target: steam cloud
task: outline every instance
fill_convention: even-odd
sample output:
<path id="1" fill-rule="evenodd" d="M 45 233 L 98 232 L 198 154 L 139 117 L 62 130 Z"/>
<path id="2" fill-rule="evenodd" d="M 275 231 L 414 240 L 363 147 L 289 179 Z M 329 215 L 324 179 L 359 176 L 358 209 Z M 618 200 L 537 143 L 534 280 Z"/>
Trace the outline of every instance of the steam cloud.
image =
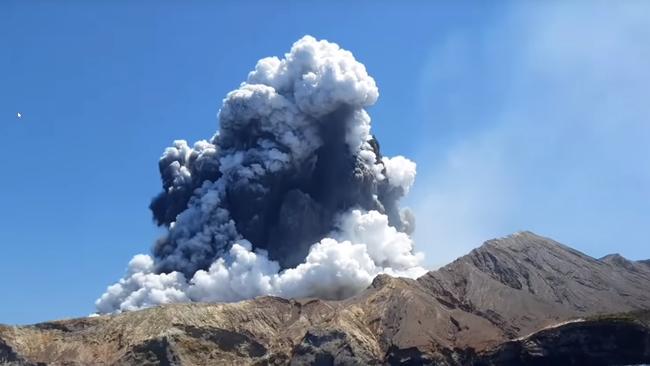
<path id="1" fill-rule="evenodd" d="M 104 293 L 95 303 L 99 313 L 117 312 L 173 302 L 202 301 L 234 301 L 266 294 L 288 297 L 312 296 L 329 299 L 348 298 L 366 287 L 378 273 L 416 277 L 426 272 L 420 265 L 423 255 L 415 252 L 409 235 L 414 229 L 414 217 L 408 209 L 399 209 L 398 202 L 409 190 L 415 179 L 416 164 L 401 156 L 390 158 L 381 156 L 378 143 L 370 133 L 370 117 L 364 108 L 376 103 L 378 91 L 374 80 L 352 54 L 335 44 L 305 36 L 295 43 L 283 59 L 273 57 L 261 59 L 241 87 L 227 94 L 218 115 L 220 129 L 210 141 L 200 141 L 191 146 L 181 139 L 165 150 L 159 162 L 163 190 L 150 204 L 155 221 L 167 229 L 167 234 L 156 243 L 152 256 L 139 254 L 130 261 L 126 275 Z"/>

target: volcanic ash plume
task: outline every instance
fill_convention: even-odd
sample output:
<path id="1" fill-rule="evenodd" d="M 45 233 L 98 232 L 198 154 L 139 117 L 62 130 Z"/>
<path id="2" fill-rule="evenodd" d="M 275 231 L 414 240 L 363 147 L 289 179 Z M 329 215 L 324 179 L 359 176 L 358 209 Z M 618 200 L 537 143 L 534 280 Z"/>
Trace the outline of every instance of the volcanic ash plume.
<path id="1" fill-rule="evenodd" d="M 117 312 L 172 302 L 203 301 L 235 301 L 265 294 L 287 297 L 315 297 L 334 299 L 349 297 L 366 287 L 378 273 L 416 277 L 426 272 L 421 266 L 422 254 L 415 254 L 410 234 L 415 227 L 412 212 L 398 207 L 398 200 L 407 193 L 415 178 L 415 164 L 402 156 L 391 158 L 381 156 L 378 143 L 370 133 L 370 117 L 364 108 L 376 103 L 378 91 L 373 79 L 351 53 L 334 44 L 307 36 L 297 41 L 283 59 L 275 57 L 261 59 L 242 85 L 227 95 L 218 114 L 219 130 L 210 141 L 200 141 L 191 146 L 181 139 L 165 150 L 159 162 L 163 190 L 150 205 L 156 223 L 167 228 L 167 234 L 156 243 L 152 255 L 137 255 L 130 261 L 126 276 L 110 287 L 96 302 L 98 313 Z"/>

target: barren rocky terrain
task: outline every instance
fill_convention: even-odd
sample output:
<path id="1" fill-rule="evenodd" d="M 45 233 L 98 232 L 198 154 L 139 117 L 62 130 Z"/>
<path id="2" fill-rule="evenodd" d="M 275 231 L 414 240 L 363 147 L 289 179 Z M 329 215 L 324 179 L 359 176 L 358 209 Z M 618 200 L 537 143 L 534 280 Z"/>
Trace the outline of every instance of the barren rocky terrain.
<path id="1" fill-rule="evenodd" d="M 630 261 L 617 254 L 596 259 L 549 239 L 526 231 L 488 242 L 450 264 L 415 280 L 378 276 L 369 288 L 355 297 L 340 301 L 267 297 L 229 304 L 175 304 L 120 314 L 49 322 L 26 326 L 0 326 L 0 365 L 209 365 L 228 364 L 357 365 L 376 364 L 409 365 L 431 364 L 448 365 L 637 364 L 650 361 L 650 266 L 647 261 Z"/>

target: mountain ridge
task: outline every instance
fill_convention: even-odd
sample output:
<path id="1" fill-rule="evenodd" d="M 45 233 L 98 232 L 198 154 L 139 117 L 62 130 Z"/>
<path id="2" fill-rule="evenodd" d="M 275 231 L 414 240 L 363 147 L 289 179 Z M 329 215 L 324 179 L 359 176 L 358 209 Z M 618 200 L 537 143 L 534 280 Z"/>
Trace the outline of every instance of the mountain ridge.
<path id="1" fill-rule="evenodd" d="M 351 298 L 338 301 L 312 299 L 285 299 L 267 296 L 235 303 L 219 304 L 174 304 L 120 314 L 41 323 L 29 326 L 0 326 L 0 363 L 13 365 L 52 364 L 171 364 L 196 365 L 220 362 L 243 364 L 401 364 L 432 364 L 452 365 L 490 363 L 503 345 L 535 334 L 566 321 L 608 314 L 650 309 L 650 266 L 615 256 L 596 259 L 562 244 L 530 232 L 519 232 L 503 238 L 489 240 L 466 255 L 415 280 L 379 275 L 365 291 Z M 549 338 L 540 335 L 536 340 Z"/>

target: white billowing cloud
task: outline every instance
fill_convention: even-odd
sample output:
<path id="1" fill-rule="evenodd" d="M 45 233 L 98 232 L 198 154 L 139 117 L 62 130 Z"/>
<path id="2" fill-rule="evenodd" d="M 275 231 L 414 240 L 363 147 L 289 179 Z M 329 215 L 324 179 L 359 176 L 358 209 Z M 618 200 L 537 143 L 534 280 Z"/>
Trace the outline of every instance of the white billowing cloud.
<path id="1" fill-rule="evenodd" d="M 264 252 L 250 252 L 250 246 L 243 244 L 235 244 L 230 251 L 232 262 L 228 263 L 221 258 L 206 271 L 197 271 L 192 280 L 188 292 L 193 300 L 200 301 L 235 301 L 262 295 L 273 295 L 287 297 L 317 297 L 331 299 L 338 299 L 350 296 L 365 288 L 380 271 L 369 256 L 365 244 L 353 244 L 348 241 L 340 242 L 330 238 L 326 238 L 313 245 L 305 261 L 294 268 L 290 268 L 280 272 L 278 264 L 268 259 Z"/>
<path id="2" fill-rule="evenodd" d="M 223 257 L 214 262 L 207 271 L 203 270 L 197 271 L 191 280 L 191 284 L 188 292 L 191 298 L 200 301 L 212 302 L 221 301 L 229 302 L 249 298 L 263 294 L 271 294 L 273 290 L 271 282 L 272 276 L 280 271 L 278 263 L 270 260 L 263 251 L 253 252 L 250 243 L 243 241 L 233 245 L 229 252 L 229 263 Z"/>
<path id="3" fill-rule="evenodd" d="M 149 255 L 137 254 L 129 263 L 126 276 L 117 283 L 109 286 L 107 290 L 96 302 L 97 312 L 102 313 L 107 313 L 115 311 L 128 311 L 156 305 L 189 301 L 186 292 L 187 287 L 184 275 L 177 272 L 158 274 L 153 273 L 154 267 L 154 260 Z"/>
<path id="4" fill-rule="evenodd" d="M 328 299 L 341 299 L 354 295 L 368 286 L 376 275 L 383 273 L 398 276 L 417 278 L 427 271 L 420 266 L 423 259 L 422 253 L 413 253 L 413 243 L 409 236 L 388 225 L 388 217 L 376 211 L 362 212 L 358 210 L 353 210 L 340 217 L 338 230 L 312 246 L 304 262 L 295 267 L 281 271 L 277 262 L 270 260 L 263 250 L 253 251 L 250 243 L 244 240 L 234 244 L 230 249 L 228 255 L 215 261 L 208 270 L 198 270 L 189 281 L 179 272 L 155 274 L 153 259 L 147 255 L 136 255 L 130 262 L 125 277 L 111 287 L 96 301 L 98 312 L 122 312 L 162 304 L 193 301 L 212 302 L 231 302 L 263 295 L 273 295 L 287 297 L 316 297 Z"/>
<path id="5" fill-rule="evenodd" d="M 375 162 L 375 155 L 368 143 L 370 137 L 370 117 L 364 108 L 375 104 L 379 94 L 374 79 L 368 74 L 364 65 L 356 60 L 351 52 L 340 48 L 338 44 L 305 36 L 293 44 L 292 49 L 281 58 L 269 57 L 259 60 L 254 70 L 250 72 L 246 81 L 237 89 L 228 94 L 219 113 L 223 141 L 227 140 L 230 131 L 242 130 L 254 121 L 260 125 L 249 130 L 258 129 L 275 137 L 273 143 L 266 141 L 269 145 L 255 151 L 256 157 L 265 156 L 270 163 L 263 167 L 272 172 L 301 162 L 310 156 L 321 145 L 315 120 L 335 111 L 344 105 L 354 111 L 346 125 L 346 142 L 353 154 L 361 153 L 365 156 L 364 162 L 371 171 L 378 173 L 382 168 Z M 280 153 L 278 149 L 272 150 L 272 144 L 279 144 L 290 148 L 290 155 Z"/>
<path id="6" fill-rule="evenodd" d="M 367 252 L 374 263 L 384 267 L 389 267 L 397 271 L 407 271 L 412 268 L 417 268 L 423 259 L 421 253 L 413 254 L 413 243 L 410 237 L 405 233 L 398 231 L 388 223 L 388 218 L 376 211 L 371 211 L 367 213 L 363 213 L 358 210 L 354 210 L 342 217 L 339 224 L 340 231 L 337 235 L 343 239 L 348 240 L 354 243 L 365 243 Z"/>
<path id="7" fill-rule="evenodd" d="M 382 162 L 386 170 L 386 175 L 390 184 L 396 187 L 401 187 L 405 193 L 408 193 L 415 180 L 416 174 L 416 164 L 410 160 L 400 155 L 393 157 L 383 157 Z"/>
<path id="8" fill-rule="evenodd" d="M 357 108 L 362 108 L 374 104 L 378 97 L 378 89 L 373 78 L 368 75 L 364 65 L 356 61 L 351 52 L 341 49 L 337 44 L 322 40 L 318 41 L 310 36 L 305 36 L 294 44 L 288 54 L 281 60 L 276 57 L 270 57 L 259 60 L 253 72 L 248 75 L 247 84 L 262 84 L 270 86 L 281 93 L 287 90 L 292 90 L 296 105 L 300 110 L 309 115 L 322 116 L 335 110 L 340 104 L 344 103 Z"/>

